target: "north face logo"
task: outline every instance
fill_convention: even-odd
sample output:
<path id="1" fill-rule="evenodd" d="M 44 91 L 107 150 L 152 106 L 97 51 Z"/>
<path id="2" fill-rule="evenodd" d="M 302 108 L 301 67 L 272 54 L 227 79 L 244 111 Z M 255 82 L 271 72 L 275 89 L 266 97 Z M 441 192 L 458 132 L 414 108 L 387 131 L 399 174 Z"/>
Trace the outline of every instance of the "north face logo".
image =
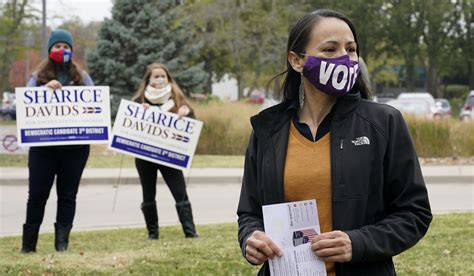
<path id="1" fill-rule="evenodd" d="M 355 145 L 353 146 L 369 145 L 370 145 L 370 141 L 368 137 L 364 136 L 360 137 L 358 137 L 354 140 L 350 141 Z"/>

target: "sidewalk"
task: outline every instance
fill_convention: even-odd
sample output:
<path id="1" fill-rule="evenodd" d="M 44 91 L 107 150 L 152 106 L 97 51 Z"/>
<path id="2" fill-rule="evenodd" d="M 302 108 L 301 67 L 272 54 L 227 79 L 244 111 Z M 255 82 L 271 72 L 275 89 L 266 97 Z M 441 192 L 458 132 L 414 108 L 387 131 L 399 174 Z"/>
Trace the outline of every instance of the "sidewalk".
<path id="1" fill-rule="evenodd" d="M 139 184 L 138 174 L 135 168 L 85 168 L 80 185 L 95 184 L 117 184 L 121 185 L 132 184 Z M 423 166 L 422 169 L 426 184 L 430 184 L 449 183 L 474 184 L 474 165 L 463 165 L 459 166 Z M 238 184 L 242 182 L 243 168 L 194 168 L 184 174 L 188 184 Z M 21 167 L 0 167 L 0 185 L 28 185 L 28 169 Z M 163 183 L 161 176 L 157 182 Z"/>

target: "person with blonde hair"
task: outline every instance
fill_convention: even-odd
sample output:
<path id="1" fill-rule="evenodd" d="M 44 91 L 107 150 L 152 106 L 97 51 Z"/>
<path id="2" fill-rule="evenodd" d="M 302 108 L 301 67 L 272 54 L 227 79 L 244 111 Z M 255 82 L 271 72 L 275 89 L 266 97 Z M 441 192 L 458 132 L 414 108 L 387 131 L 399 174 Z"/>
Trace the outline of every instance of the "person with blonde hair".
<path id="1" fill-rule="evenodd" d="M 157 171 L 160 171 L 176 202 L 175 206 L 186 238 L 194 238 L 198 237 L 194 223 L 191 205 L 187 194 L 184 176 L 182 171 L 177 169 L 172 168 L 136 158 L 135 163 L 139 176 L 142 187 L 143 199 L 141 207 L 145 220 L 148 233 L 148 239 L 155 240 L 159 238 L 158 214 L 155 197 L 156 193 Z M 153 63 L 148 66 L 140 85 L 135 95 L 132 100 L 143 105 L 146 108 L 153 106 L 157 107 L 163 111 L 175 113 L 179 115 L 194 118 L 194 112 L 186 98 L 176 82 L 172 77 L 167 67 L 163 64 Z"/>

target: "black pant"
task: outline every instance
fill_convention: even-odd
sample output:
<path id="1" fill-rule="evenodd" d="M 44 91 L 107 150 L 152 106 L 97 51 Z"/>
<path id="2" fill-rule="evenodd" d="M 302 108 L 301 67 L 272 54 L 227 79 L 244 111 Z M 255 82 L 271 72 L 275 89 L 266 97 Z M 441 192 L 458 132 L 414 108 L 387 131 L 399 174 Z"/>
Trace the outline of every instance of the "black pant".
<path id="1" fill-rule="evenodd" d="M 135 163 L 140 179 L 142 187 L 143 197 L 143 202 L 150 202 L 155 201 L 156 191 L 157 174 L 157 170 L 160 170 L 165 182 L 168 186 L 176 202 L 188 200 L 186 189 L 184 176 L 181 170 L 171 168 L 144 160 L 136 158 Z"/>
<path id="2" fill-rule="evenodd" d="M 87 161 L 89 155 L 90 149 L 89 145 L 79 146 L 63 146 L 41 147 L 34 147 L 30 148 L 28 161 L 29 173 L 29 193 L 27 205 L 26 224 L 41 224 L 43 220 L 45 208 L 55 177 L 58 200 L 57 201 L 57 209 L 56 222 L 67 224 L 72 224 L 74 218 L 76 205 L 76 197 L 82 173 Z"/>

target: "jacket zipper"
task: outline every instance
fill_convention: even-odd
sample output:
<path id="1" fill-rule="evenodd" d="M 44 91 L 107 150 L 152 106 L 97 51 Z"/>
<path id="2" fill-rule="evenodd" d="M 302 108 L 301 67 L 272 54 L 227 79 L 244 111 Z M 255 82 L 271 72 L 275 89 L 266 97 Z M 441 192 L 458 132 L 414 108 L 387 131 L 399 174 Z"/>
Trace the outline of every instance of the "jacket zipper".
<path id="1" fill-rule="evenodd" d="M 343 175 L 344 175 L 343 164 L 344 162 L 343 157 L 344 141 L 344 137 L 340 136 L 339 137 L 340 141 L 339 148 L 339 164 L 340 168 L 339 169 L 339 173 L 338 173 L 342 179 Z M 341 182 L 341 180 L 339 180 L 340 184 Z M 342 184 L 344 184 L 343 182 Z M 345 180 L 342 180 L 343 181 Z"/>
<path id="2" fill-rule="evenodd" d="M 341 230 L 334 228 L 335 218 L 334 200 L 335 194 L 335 185 L 337 185 L 338 181 L 337 177 L 342 177 L 343 169 L 342 171 L 343 159 L 344 137 L 339 132 L 339 145 L 337 145 L 336 130 L 335 132 L 336 126 L 336 116 L 334 116 L 331 125 L 331 130 L 330 128 L 332 138 L 330 145 L 330 153 L 331 161 L 330 159 L 331 167 L 330 165 L 332 178 L 331 181 L 331 202 L 332 208 L 331 206 L 332 212 L 331 216 L 332 218 L 332 226 L 333 230 Z M 337 165 L 337 161 L 341 167 L 340 170 L 340 176 L 336 171 Z M 336 265 L 336 271 L 344 273 L 343 270 L 344 266 L 341 266 L 338 270 Z M 340 132 L 344 130 L 344 123 L 341 124 Z M 335 114 L 338 114 L 336 108 Z M 336 149 L 339 147 L 339 150 Z"/>
<path id="3" fill-rule="evenodd" d="M 334 208 L 335 185 L 337 185 L 338 181 L 337 177 L 342 177 L 343 154 L 344 144 L 344 137 L 340 136 L 339 137 L 339 145 L 337 145 L 336 139 L 334 139 L 335 145 L 331 147 L 331 153 L 330 151 L 331 157 L 331 173 L 332 177 L 331 184 L 331 189 L 332 215 L 332 219 L 333 225 L 331 226 L 334 226 Z M 337 166 L 338 163 L 340 167 L 339 171 L 340 173 L 336 172 Z M 334 129 L 331 129 L 331 133 L 334 133 Z"/>

